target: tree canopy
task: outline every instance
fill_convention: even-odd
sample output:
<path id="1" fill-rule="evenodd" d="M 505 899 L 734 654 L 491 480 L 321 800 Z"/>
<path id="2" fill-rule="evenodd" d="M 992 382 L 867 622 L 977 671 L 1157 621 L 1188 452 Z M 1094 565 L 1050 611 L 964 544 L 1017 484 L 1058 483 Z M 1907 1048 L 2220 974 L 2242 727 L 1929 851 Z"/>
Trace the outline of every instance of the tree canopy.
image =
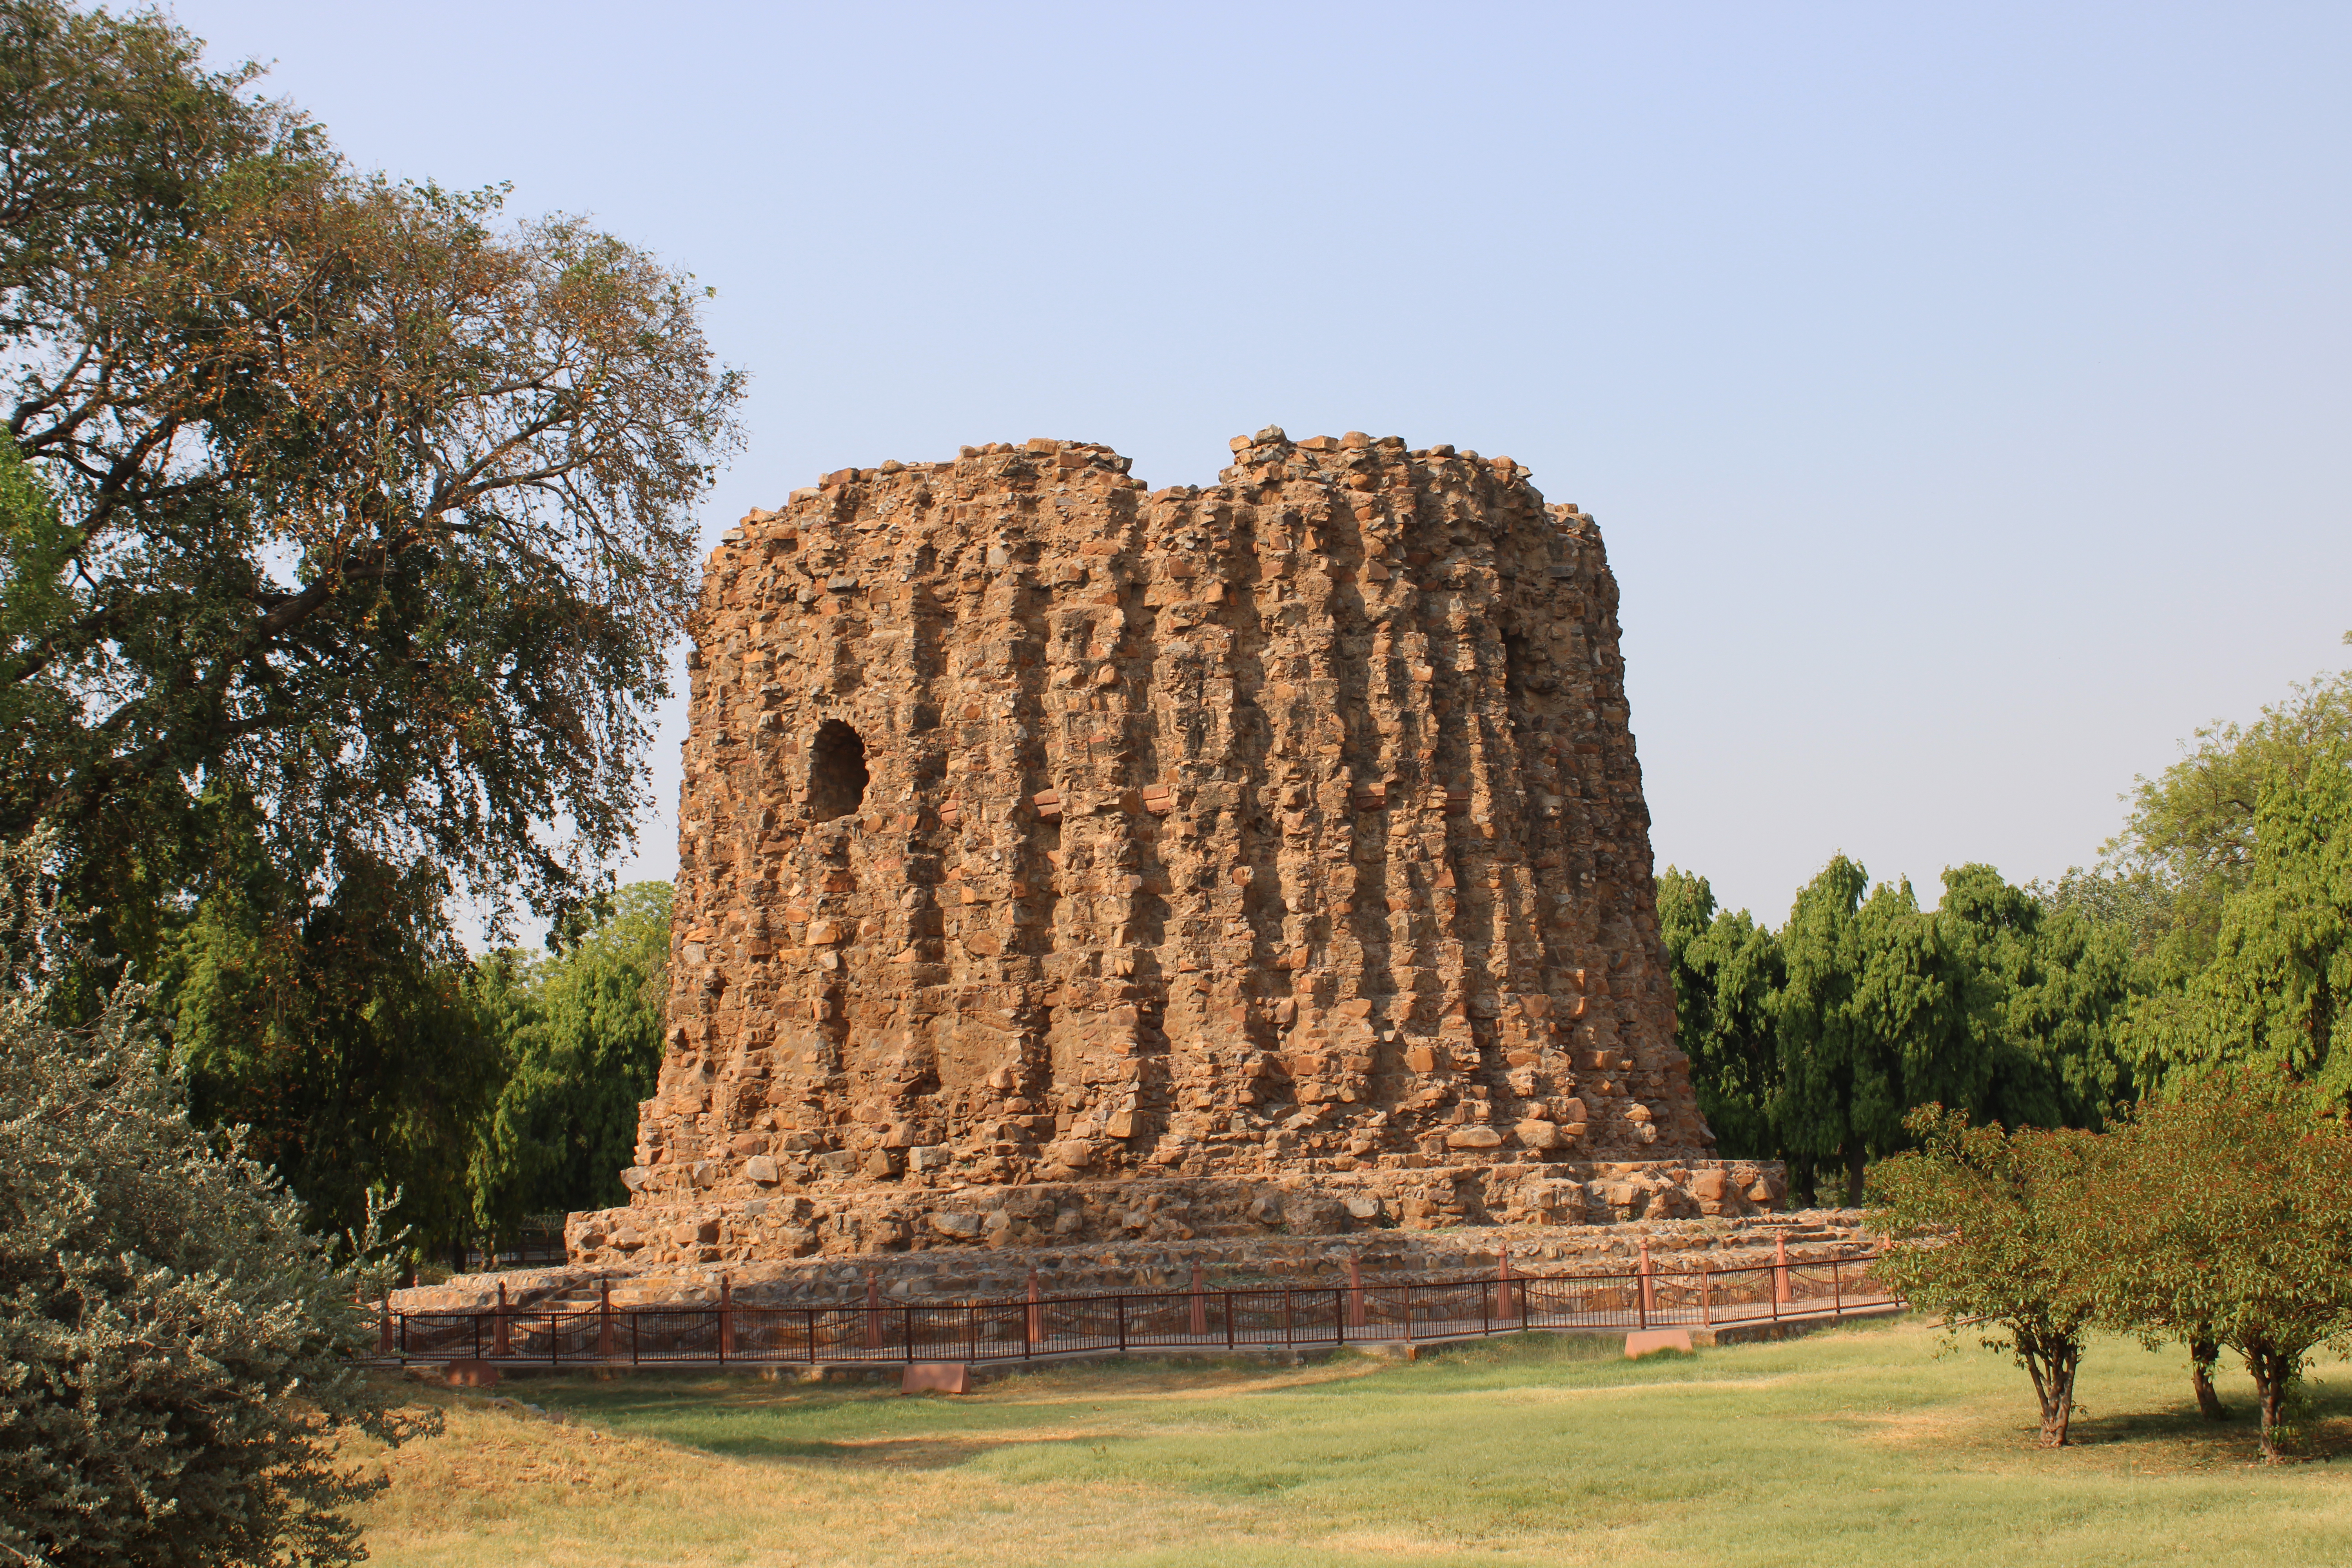
<path id="1" fill-rule="evenodd" d="M 2032 1379 L 2041 1408 L 2041 1442 L 2050 1447 L 2068 1443 L 2075 1380 L 2087 1333 L 2101 1321 L 2104 1277 L 2095 1234 L 2105 1220 L 2090 1194 L 2111 1153 L 2097 1137 L 2078 1130 L 2048 1131 L 1972 1124 L 1968 1115 L 1930 1103 L 1906 1119 L 1920 1147 L 1893 1155 L 1871 1172 L 1871 1185 L 1881 1205 L 1871 1219 L 1891 1247 L 1876 1267 L 1880 1276 L 1902 1299 L 1944 1315 L 1950 1329 L 1980 1324 L 1986 1347 L 2011 1351 Z"/>
<path id="2" fill-rule="evenodd" d="M 526 1214 L 625 1203 L 618 1172 L 634 1163 L 639 1101 L 653 1093 L 661 1060 L 672 891 L 667 883 L 644 882 L 620 889 L 601 920 L 554 954 L 530 961 L 511 951 L 483 959 L 479 993 L 490 1028 L 502 1044 L 504 1080 L 478 1144 L 470 1173 L 476 1222 L 486 1232 L 509 1235 Z"/>
<path id="3" fill-rule="evenodd" d="M 1867 1162 L 1911 1145 L 1905 1117 L 1918 1105 L 1937 1102 L 2017 1125 L 2098 1127 L 2131 1100 L 2135 1088 L 2117 1043 L 2129 1006 L 2144 986 L 2126 936 L 2073 910 L 2055 910 L 1981 864 L 1947 870 L 1940 903 L 1923 910 L 1907 881 L 1873 886 L 1864 867 L 1839 855 L 1801 891 L 1777 932 L 1747 914 L 1717 911 L 1706 880 L 1670 868 L 1659 880 L 1661 931 L 1676 991 L 1679 1040 L 1689 1056 L 1698 1100 L 1726 1153 L 1787 1160 L 1799 1190 L 1811 1192 L 1818 1165 L 1843 1168 L 1849 1203 L 1859 1203 Z"/>
<path id="4" fill-rule="evenodd" d="M 2151 997 L 2134 1015 L 2132 1040 L 2152 1081 L 2184 1082 L 2220 1068 L 2252 1064 L 2287 1068 L 2340 1104 L 2352 1093 L 2352 748 L 2332 741 L 2312 754 L 2306 766 L 2276 765 L 2258 782 L 2250 844 L 2221 901 L 2210 959 L 2181 985 Z"/>
<path id="5" fill-rule="evenodd" d="M 15 378 L 7 428 L 57 518 L 13 478 L 10 584 L 0 678 L 12 722 L 0 769 L 0 837 L 56 822 L 77 883 L 140 908 L 204 884 L 217 802 L 237 806 L 276 865 L 321 892 L 355 859 L 428 864 L 494 904 L 517 893 L 547 912 L 578 899 L 641 805 L 647 709 L 667 694 L 667 652 L 694 586 L 693 506 L 733 442 L 740 376 L 715 365 L 689 278 L 575 216 L 500 223 L 499 192 L 457 193 L 355 173 L 299 111 L 247 94 L 256 68 L 205 71 L 196 40 L 160 14 L 81 13 L 51 0 L 11 0 L 0 12 L 7 188 L 0 194 L 0 332 Z"/>
<path id="6" fill-rule="evenodd" d="M 696 508 L 737 439 L 741 376 L 715 359 L 691 277 L 578 216 L 509 216 L 502 194 L 392 181 L 352 165 L 315 121 L 256 91 L 259 67 L 206 68 L 201 43 L 163 11 L 87 11 L 58 0 L 0 0 L 0 353 L 10 393 L 0 457 L 0 841 L 55 829 L 53 873 L 71 906 L 94 910 L 71 973 L 44 994 L 64 1022 L 95 1016 L 112 965 L 148 981 L 203 1122 L 248 1127 L 248 1150 L 279 1168 L 331 1232 L 354 1225 L 373 1194 L 404 1188 L 415 1237 L 439 1247 L 476 1225 L 475 1164 L 506 1079 L 504 1045 L 452 922 L 460 900 L 488 912 L 499 936 L 520 906 L 571 930 L 645 803 L 650 711 L 669 694 L 667 653 L 696 589 Z"/>

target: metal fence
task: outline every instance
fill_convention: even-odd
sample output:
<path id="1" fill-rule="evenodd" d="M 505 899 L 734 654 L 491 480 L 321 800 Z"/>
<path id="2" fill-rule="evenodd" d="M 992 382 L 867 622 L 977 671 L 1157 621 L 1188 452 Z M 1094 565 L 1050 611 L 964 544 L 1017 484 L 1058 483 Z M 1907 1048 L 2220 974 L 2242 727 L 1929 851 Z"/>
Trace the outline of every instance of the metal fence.
<path id="1" fill-rule="evenodd" d="M 1830 1317 L 1895 1303 L 1873 1273 L 1876 1252 L 1811 1262 L 1785 1261 L 1730 1268 L 1639 1268 L 1616 1274 L 1540 1276 L 1503 1270 L 1490 1277 L 1449 1281 L 1101 1294 L 958 1302 L 887 1303 L 870 1282 L 865 1302 L 794 1308 L 735 1305 L 725 1284 L 717 1306 L 549 1310 L 503 1308 L 467 1311 L 383 1312 L 377 1360 L 394 1362 L 474 1359 L 511 1364 L 614 1365 L 1015 1361 L 1102 1351 L 1247 1350 L 1450 1340 L 1535 1330 L 1708 1327 Z"/>

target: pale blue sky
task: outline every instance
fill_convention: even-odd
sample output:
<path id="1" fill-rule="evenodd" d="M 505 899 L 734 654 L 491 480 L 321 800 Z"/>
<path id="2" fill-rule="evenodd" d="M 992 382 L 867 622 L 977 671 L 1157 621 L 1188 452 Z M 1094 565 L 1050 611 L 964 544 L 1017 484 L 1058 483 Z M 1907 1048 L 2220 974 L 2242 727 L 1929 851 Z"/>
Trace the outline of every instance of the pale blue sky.
<path id="1" fill-rule="evenodd" d="M 826 469 L 1044 435 L 1108 441 L 1153 485 L 1208 480 L 1235 432 L 1370 432 L 1517 457 L 1548 496 L 1597 514 L 1621 583 L 1630 695 L 1658 853 L 1777 923 L 1796 888 L 1839 847 L 1932 896 L 1942 867 L 1983 858 L 2020 880 L 2089 860 L 2121 818 L 2116 796 L 2205 720 L 2250 715 L 2294 679 L 2352 659 L 2336 639 L 2352 623 L 2352 7 L 2340 5 L 298 5 L 189 0 L 177 14 L 223 58 L 251 54 L 362 163 L 458 186 L 512 181 L 514 211 L 580 210 L 717 286 L 715 342 L 752 374 L 749 446 L 707 511 L 706 536 Z M 677 715 L 657 756 L 661 797 L 631 875 L 673 869 Z"/>

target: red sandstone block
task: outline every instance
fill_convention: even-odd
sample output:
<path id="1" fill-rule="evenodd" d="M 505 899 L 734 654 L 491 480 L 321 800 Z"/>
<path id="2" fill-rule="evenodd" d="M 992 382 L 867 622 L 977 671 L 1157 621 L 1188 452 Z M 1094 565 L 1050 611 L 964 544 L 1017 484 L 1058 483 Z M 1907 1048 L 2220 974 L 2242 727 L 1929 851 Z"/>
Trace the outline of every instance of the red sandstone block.
<path id="1" fill-rule="evenodd" d="M 934 1392 L 959 1394 L 971 1393 L 971 1367 L 965 1363 L 910 1363 L 906 1364 L 902 1378 L 902 1393 Z"/>
<path id="2" fill-rule="evenodd" d="M 1637 1359 L 1647 1354 L 1667 1350 L 1675 1350 L 1686 1352 L 1693 1351 L 1693 1342 L 1688 1329 L 1638 1331 L 1627 1334 L 1625 1344 L 1626 1359 Z"/>

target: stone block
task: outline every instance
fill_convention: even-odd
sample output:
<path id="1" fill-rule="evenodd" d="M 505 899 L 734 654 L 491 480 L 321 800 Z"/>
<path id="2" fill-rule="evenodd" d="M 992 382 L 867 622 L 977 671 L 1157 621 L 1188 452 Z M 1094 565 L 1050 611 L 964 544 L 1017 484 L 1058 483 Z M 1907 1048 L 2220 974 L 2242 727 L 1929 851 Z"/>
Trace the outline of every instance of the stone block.
<path id="1" fill-rule="evenodd" d="M 1627 1359 L 1633 1359 L 1664 1351 L 1693 1352 L 1694 1345 L 1689 1329 L 1660 1329 L 1628 1332 L 1625 1342 L 1625 1355 Z"/>
<path id="2" fill-rule="evenodd" d="M 953 1394 L 967 1394 L 971 1389 L 971 1369 L 967 1363 L 905 1363 L 902 1377 L 902 1393 L 909 1394 L 929 1392 Z"/>

